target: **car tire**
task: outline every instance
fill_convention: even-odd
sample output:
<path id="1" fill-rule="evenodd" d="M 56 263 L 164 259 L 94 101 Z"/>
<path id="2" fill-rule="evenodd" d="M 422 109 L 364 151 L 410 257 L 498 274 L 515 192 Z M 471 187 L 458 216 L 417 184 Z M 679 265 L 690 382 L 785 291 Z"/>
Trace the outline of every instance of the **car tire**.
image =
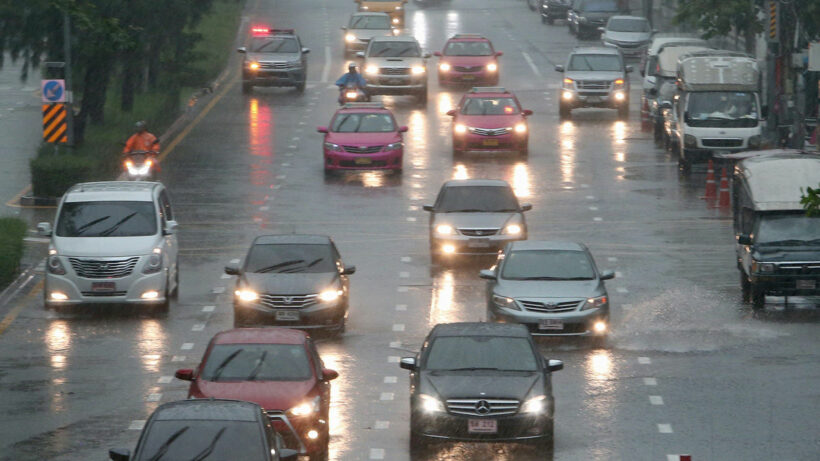
<path id="1" fill-rule="evenodd" d="M 685 149 L 682 147 L 678 149 L 679 154 L 678 161 L 678 166 L 681 173 L 685 175 L 690 175 L 691 171 L 692 162 L 690 157 L 686 156 Z"/>
<path id="2" fill-rule="evenodd" d="M 307 82 L 303 81 L 295 87 L 297 93 L 302 94 L 304 93 L 306 87 L 306 83 Z"/>
<path id="3" fill-rule="evenodd" d="M 242 95 L 243 94 L 250 94 L 253 88 L 253 85 L 249 83 L 243 82 L 241 86 Z"/>
<path id="4" fill-rule="evenodd" d="M 549 15 L 546 19 L 547 24 L 550 25 L 554 25 L 555 19 L 550 16 Z"/>
<path id="5" fill-rule="evenodd" d="M 752 308 L 755 311 L 760 311 L 764 310 L 765 306 L 765 292 L 754 284 L 751 284 L 750 289 L 750 293 Z"/>
<path id="6" fill-rule="evenodd" d="M 743 303 L 750 303 L 752 299 L 752 287 L 750 281 L 743 271 L 740 271 L 740 275 L 741 295 Z"/>
<path id="7" fill-rule="evenodd" d="M 155 315 L 165 315 L 169 313 L 170 307 L 170 294 L 168 290 L 167 281 L 166 283 L 165 298 L 163 302 L 155 306 L 153 311 Z"/>
<path id="8" fill-rule="evenodd" d="M 562 121 L 571 119 L 571 110 L 568 106 L 561 104 L 559 104 L 559 119 Z"/>
<path id="9" fill-rule="evenodd" d="M 549 21 L 549 19 L 542 14 L 541 17 L 541 23 L 544 24 L 548 23 Z"/>
<path id="10" fill-rule="evenodd" d="M 327 179 L 333 177 L 334 173 L 334 170 L 326 168 L 324 168 L 324 175 L 325 179 Z"/>

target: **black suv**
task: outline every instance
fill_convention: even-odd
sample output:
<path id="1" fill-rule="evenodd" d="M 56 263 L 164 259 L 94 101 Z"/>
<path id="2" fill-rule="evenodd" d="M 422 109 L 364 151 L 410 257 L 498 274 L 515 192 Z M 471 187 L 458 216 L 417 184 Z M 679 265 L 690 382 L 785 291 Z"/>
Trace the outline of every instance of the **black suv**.
<path id="1" fill-rule="evenodd" d="M 576 34 L 579 38 L 599 36 L 600 34 L 599 27 L 605 26 L 609 19 L 611 17 L 621 13 L 628 13 L 628 11 L 624 11 L 619 8 L 619 0 L 577 0 L 573 2 L 572 11 L 568 16 L 569 20 L 568 25 L 570 32 Z"/>
<path id="2" fill-rule="evenodd" d="M 410 421 L 411 451 L 423 453 L 429 440 L 500 442 L 506 441 L 532 443 L 540 450 L 551 451 L 553 444 L 554 399 L 552 394 L 551 373 L 564 368 L 561 360 L 547 360 L 540 355 L 526 326 L 515 324 L 465 323 L 437 324 L 424 341 L 422 349 L 415 357 L 401 358 L 400 367 L 410 371 Z"/>
<path id="3" fill-rule="evenodd" d="M 542 23 L 553 24 L 556 19 L 560 19 L 562 20 L 567 19 L 567 15 L 570 8 L 570 0 L 542 0 L 539 11 Z"/>
<path id="4" fill-rule="evenodd" d="M 303 47 L 300 39 L 293 29 L 272 29 L 261 27 L 253 27 L 252 32 L 252 37 L 248 47 L 241 47 L 236 50 L 244 55 L 242 66 L 242 93 L 249 93 L 254 86 L 293 87 L 301 94 L 305 89 L 307 73 L 307 55 L 310 50 Z"/>

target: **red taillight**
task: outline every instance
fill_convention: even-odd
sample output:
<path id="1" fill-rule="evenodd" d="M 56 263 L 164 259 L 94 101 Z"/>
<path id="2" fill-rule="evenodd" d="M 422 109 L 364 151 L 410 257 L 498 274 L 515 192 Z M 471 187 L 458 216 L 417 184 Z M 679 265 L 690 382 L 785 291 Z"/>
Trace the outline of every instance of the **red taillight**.
<path id="1" fill-rule="evenodd" d="M 267 35 L 271 32 L 269 27 L 265 27 L 257 26 L 258 27 L 253 27 L 251 30 L 253 35 Z"/>

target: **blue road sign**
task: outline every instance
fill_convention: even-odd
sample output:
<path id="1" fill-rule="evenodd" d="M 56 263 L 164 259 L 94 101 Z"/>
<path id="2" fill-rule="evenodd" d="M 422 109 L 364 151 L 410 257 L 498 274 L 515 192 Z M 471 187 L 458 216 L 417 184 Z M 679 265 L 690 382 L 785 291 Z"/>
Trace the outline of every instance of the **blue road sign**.
<path id="1" fill-rule="evenodd" d="M 43 102 L 54 103 L 61 103 L 66 101 L 65 81 L 61 79 L 56 79 L 54 80 L 43 80 L 41 85 L 42 91 L 42 98 Z"/>

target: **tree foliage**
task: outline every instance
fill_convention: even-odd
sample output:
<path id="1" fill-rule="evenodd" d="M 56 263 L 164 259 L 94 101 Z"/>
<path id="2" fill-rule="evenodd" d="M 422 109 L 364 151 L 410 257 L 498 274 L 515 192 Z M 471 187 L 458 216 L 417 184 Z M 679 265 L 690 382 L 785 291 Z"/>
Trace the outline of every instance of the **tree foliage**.
<path id="1" fill-rule="evenodd" d="M 820 216 L 820 184 L 817 188 L 807 187 L 801 198 L 801 203 L 806 210 L 808 216 L 816 217 Z"/>

